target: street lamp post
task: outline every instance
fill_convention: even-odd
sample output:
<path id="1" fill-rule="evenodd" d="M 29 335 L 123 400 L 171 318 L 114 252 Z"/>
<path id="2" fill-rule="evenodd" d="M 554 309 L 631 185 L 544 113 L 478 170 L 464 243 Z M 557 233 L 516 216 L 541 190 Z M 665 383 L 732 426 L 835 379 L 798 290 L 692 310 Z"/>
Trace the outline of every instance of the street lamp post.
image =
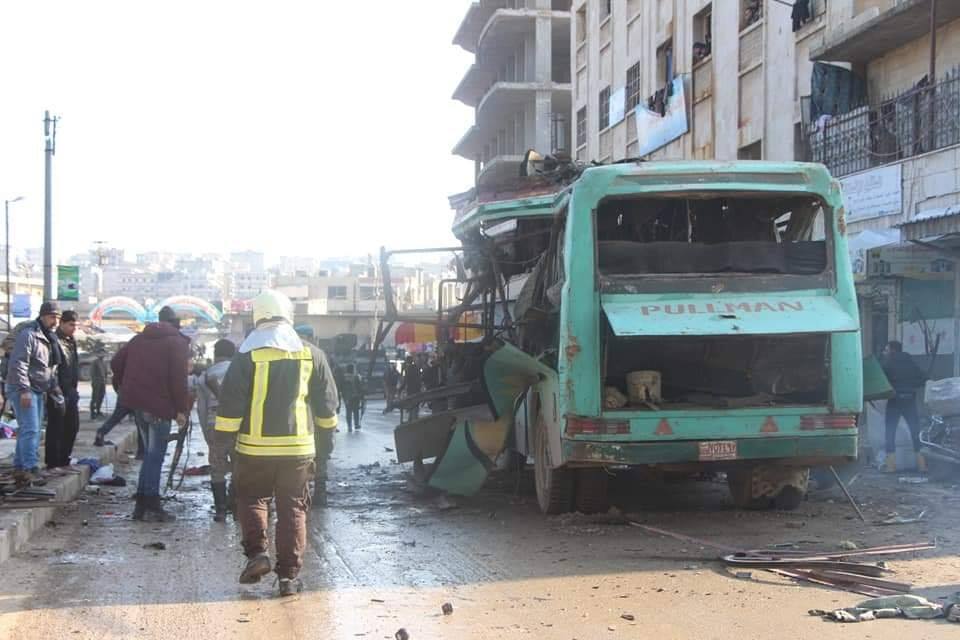
<path id="1" fill-rule="evenodd" d="M 10 261 L 9 204 L 18 202 L 24 198 L 20 196 L 10 200 L 5 200 L 5 252 L 6 274 L 6 290 L 7 330 L 12 332 L 11 284 L 10 279 Z"/>

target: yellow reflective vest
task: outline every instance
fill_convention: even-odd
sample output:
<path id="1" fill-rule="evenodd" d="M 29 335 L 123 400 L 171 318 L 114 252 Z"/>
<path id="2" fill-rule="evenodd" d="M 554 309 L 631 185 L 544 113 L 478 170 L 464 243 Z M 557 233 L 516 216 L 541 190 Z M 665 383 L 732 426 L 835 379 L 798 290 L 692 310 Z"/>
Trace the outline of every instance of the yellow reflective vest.
<path id="1" fill-rule="evenodd" d="M 315 455 L 314 428 L 331 429 L 337 427 L 337 405 L 338 393 L 330 367 L 322 351 L 306 343 L 300 352 L 290 352 L 272 348 L 262 348 L 235 355 L 221 386 L 215 429 L 222 432 L 236 433 L 236 452 L 252 456 L 311 457 Z"/>

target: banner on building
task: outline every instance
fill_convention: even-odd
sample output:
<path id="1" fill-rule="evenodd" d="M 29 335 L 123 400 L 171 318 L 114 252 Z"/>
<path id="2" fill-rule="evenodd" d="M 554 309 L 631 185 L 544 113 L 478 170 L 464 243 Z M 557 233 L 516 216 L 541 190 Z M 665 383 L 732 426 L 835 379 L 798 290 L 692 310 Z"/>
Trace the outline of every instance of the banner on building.
<path id="1" fill-rule="evenodd" d="M 57 270 L 57 299 L 61 301 L 79 301 L 80 278 L 79 267 L 75 266 L 62 265 L 58 265 Z"/>
<path id="2" fill-rule="evenodd" d="M 638 141 L 638 156 L 645 156 L 675 140 L 689 131 L 689 123 L 685 95 L 685 84 L 682 76 L 677 76 L 672 81 L 669 94 L 655 98 L 663 101 L 663 115 L 658 111 L 652 110 L 642 104 L 637 107 L 635 111 Z"/>
<path id="3" fill-rule="evenodd" d="M 901 213 L 902 209 L 902 163 L 875 169 L 841 179 L 843 191 L 843 198 L 846 210 L 846 219 L 848 223 Z"/>

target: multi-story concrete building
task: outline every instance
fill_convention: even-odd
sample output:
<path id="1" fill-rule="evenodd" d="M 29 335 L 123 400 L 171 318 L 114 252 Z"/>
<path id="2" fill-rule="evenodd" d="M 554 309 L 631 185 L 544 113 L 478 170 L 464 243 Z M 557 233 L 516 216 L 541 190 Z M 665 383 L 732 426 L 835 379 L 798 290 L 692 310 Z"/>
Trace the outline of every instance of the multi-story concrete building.
<path id="1" fill-rule="evenodd" d="M 901 340 L 906 351 L 929 360 L 934 376 L 960 375 L 960 271 L 960 241 L 960 68 L 960 2 L 921 0 L 831 0 L 824 41 L 811 54 L 829 75 L 810 105 L 806 128 L 809 159 L 826 164 L 844 186 L 846 217 L 860 296 L 866 349 L 877 353 L 888 340 Z"/>
<path id="2" fill-rule="evenodd" d="M 272 282 L 272 275 L 263 269 L 258 271 L 229 271 L 226 276 L 227 298 L 231 300 L 245 301 L 253 299 L 263 291 L 271 288 Z"/>
<path id="3" fill-rule="evenodd" d="M 794 24 L 791 3 L 769 0 L 574 0 L 571 39 L 574 113 L 575 157 L 581 161 L 611 161 L 637 157 L 653 159 L 761 159 L 792 160 L 802 153 L 801 98 L 810 95 L 811 64 L 808 51 L 821 42 L 825 25 L 826 0 L 809 1 L 810 18 Z"/>
<path id="4" fill-rule="evenodd" d="M 524 153 L 532 148 L 542 152 L 570 151 L 570 0 L 477 0 L 469 8 L 454 38 L 454 43 L 477 56 L 454 92 L 454 98 L 475 109 L 475 122 L 454 147 L 455 154 L 475 162 L 476 185 L 482 188 L 492 186 L 516 176 Z"/>
<path id="5" fill-rule="evenodd" d="M 244 251 L 242 252 L 234 252 L 230 254 L 229 262 L 233 270 L 244 270 L 257 273 L 266 271 L 265 256 L 262 252 L 250 251 Z"/>

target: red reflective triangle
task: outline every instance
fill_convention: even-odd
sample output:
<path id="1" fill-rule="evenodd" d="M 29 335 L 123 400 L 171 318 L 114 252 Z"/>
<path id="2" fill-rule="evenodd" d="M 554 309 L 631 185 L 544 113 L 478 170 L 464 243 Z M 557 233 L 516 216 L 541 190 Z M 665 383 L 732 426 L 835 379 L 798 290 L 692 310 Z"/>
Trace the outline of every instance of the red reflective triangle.
<path id="1" fill-rule="evenodd" d="M 780 431 L 773 417 L 769 415 L 761 428 L 760 433 L 776 433 Z"/>
<path id="2" fill-rule="evenodd" d="M 660 421 L 656 430 L 655 431 L 655 435 L 673 435 L 673 431 L 668 421 L 665 418 Z"/>

